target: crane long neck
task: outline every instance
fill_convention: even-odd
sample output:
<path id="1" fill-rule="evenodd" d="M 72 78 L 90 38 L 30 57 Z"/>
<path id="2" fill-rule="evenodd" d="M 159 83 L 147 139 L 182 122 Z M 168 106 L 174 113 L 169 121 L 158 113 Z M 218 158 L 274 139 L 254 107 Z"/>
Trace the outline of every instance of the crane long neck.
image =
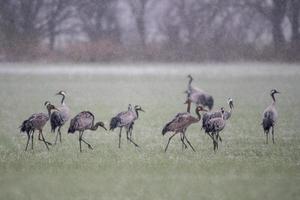
<path id="1" fill-rule="evenodd" d="M 61 104 L 64 105 L 65 95 L 62 95 L 62 97 Z"/>
<path id="2" fill-rule="evenodd" d="M 273 106 L 276 102 L 275 97 L 273 92 L 271 95 L 273 101 L 272 102 Z"/>
<path id="3" fill-rule="evenodd" d="M 188 102 L 187 105 L 187 112 L 189 112 L 190 114 L 191 102 Z"/>
<path id="4" fill-rule="evenodd" d="M 188 83 L 188 89 L 190 90 L 192 86 L 191 85 L 191 84 L 193 80 L 191 77 Z"/>
<path id="5" fill-rule="evenodd" d="M 99 124 L 97 122 L 95 125 L 91 125 L 93 126 L 89 129 L 94 131 L 98 129 Z"/>
<path id="6" fill-rule="evenodd" d="M 232 114 L 233 110 L 233 108 L 230 104 L 229 106 L 230 108 L 229 113 Z"/>
<path id="7" fill-rule="evenodd" d="M 135 109 L 135 111 L 137 119 L 139 118 L 139 114 L 137 109 Z"/>
<path id="8" fill-rule="evenodd" d="M 51 114 L 51 110 L 49 109 L 47 109 L 48 113 L 48 117 L 50 118 Z"/>
<path id="9" fill-rule="evenodd" d="M 200 111 L 196 108 L 195 112 L 198 118 L 198 121 L 202 120 L 201 119 Z"/>

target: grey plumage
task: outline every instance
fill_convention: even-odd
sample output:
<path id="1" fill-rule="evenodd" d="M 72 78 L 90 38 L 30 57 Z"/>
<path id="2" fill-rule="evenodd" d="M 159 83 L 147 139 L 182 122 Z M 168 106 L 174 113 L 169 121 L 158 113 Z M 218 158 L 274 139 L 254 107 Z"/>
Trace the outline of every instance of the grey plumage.
<path id="1" fill-rule="evenodd" d="M 212 138 L 214 147 L 214 150 L 218 149 L 218 145 L 219 133 L 224 129 L 226 124 L 226 120 L 224 118 L 224 110 L 225 109 L 221 108 L 221 117 L 211 118 L 213 119 L 208 120 L 208 121 L 205 128 L 205 132 Z"/>
<path id="2" fill-rule="evenodd" d="M 279 93 L 276 89 L 272 89 L 270 93 L 270 94 L 272 98 L 272 103 L 264 110 L 263 115 L 262 124 L 264 132 L 266 135 L 266 142 L 268 145 L 268 135 L 271 128 L 272 128 L 272 138 L 273 144 L 275 143 L 274 138 L 274 127 L 277 121 L 278 115 L 278 113 L 275 107 L 276 100 L 274 95 L 278 93 Z"/>
<path id="3" fill-rule="evenodd" d="M 94 125 L 95 118 L 93 114 L 89 111 L 82 111 L 73 118 L 70 122 L 70 127 L 69 125 L 68 133 L 75 133 L 75 131 L 78 131 L 79 133 L 79 140 L 80 152 L 82 152 L 81 142 L 85 142 L 83 143 L 87 144 L 88 148 L 93 149 L 91 145 L 83 139 L 83 134 L 85 130 L 89 130 L 96 131 L 99 126 L 107 130 L 104 125 L 104 123 L 100 121 L 95 124 Z"/>
<path id="4" fill-rule="evenodd" d="M 61 143 L 61 129 L 64 124 L 69 120 L 70 116 L 70 112 L 69 108 L 65 103 L 65 99 L 66 93 L 63 91 L 61 91 L 56 94 L 57 95 L 61 95 L 62 97 L 61 102 L 61 106 L 59 107 L 59 111 L 54 111 L 51 115 L 50 119 L 51 125 L 51 132 L 55 133 L 57 127 L 57 132 L 55 141 L 55 145 L 59 136 Z"/>
<path id="5" fill-rule="evenodd" d="M 111 119 L 110 124 L 110 130 L 112 130 L 112 131 L 116 128 L 120 128 L 119 137 L 119 147 L 120 149 L 121 141 L 121 135 L 122 129 L 124 126 L 126 130 L 127 140 L 134 144 L 136 147 L 140 147 L 128 136 L 132 134 L 133 125 L 136 119 L 138 119 L 139 115 L 139 111 L 146 112 L 140 107 L 142 106 L 136 105 L 133 110 L 131 106 L 129 103 L 128 109 L 127 111 L 121 112 Z"/>
<path id="6" fill-rule="evenodd" d="M 20 128 L 20 132 L 27 132 L 25 133 L 30 134 L 34 129 L 32 124 L 30 120 L 31 118 L 31 117 L 28 119 L 24 120 L 19 128 Z"/>
<path id="7" fill-rule="evenodd" d="M 189 99 L 189 100 L 197 105 L 201 105 L 204 107 L 208 107 L 209 110 L 212 110 L 214 104 L 214 100 L 212 96 L 206 92 L 198 88 L 192 86 L 191 84 L 193 80 L 193 77 L 190 75 L 188 75 L 189 80 L 188 84 L 188 88 L 186 91 L 187 95 L 187 99 Z M 187 112 L 190 112 L 189 107 L 188 108 Z"/>
<path id="8" fill-rule="evenodd" d="M 199 122 L 201 119 L 200 111 L 207 111 L 201 106 L 197 106 L 195 112 L 197 116 L 197 117 L 192 116 L 189 112 L 178 113 L 171 121 L 166 124 L 162 130 L 162 135 L 164 135 L 168 132 L 174 132 L 174 134 L 170 136 L 167 144 L 165 148 L 165 153 L 171 140 L 176 134 L 180 133 L 181 135 L 181 141 L 183 145 L 185 148 L 187 147 L 185 143 L 184 142 L 185 139 L 194 152 L 195 150 L 186 136 L 185 133 L 187 129 L 191 124 Z"/>
<path id="9" fill-rule="evenodd" d="M 20 131 L 22 132 L 26 132 L 27 136 L 27 142 L 26 146 L 25 151 L 27 150 L 30 138 L 31 138 L 32 147 L 31 147 L 33 150 L 33 143 L 34 131 L 38 129 L 39 133 L 38 139 L 44 142 L 45 146 L 49 151 L 49 147 L 47 146 L 52 144 L 46 141 L 45 140 L 42 131 L 47 122 L 48 121 L 52 110 L 56 109 L 54 105 L 53 105 L 48 101 L 46 101 L 44 105 L 46 106 L 48 113 L 36 113 L 31 115 L 27 120 L 23 121 L 22 125 L 20 127 Z"/>
<path id="10" fill-rule="evenodd" d="M 206 132 L 208 131 L 206 130 L 207 122 L 211 119 L 216 118 L 220 118 L 222 115 L 221 110 L 219 111 L 212 112 L 208 113 L 204 113 L 203 115 L 202 122 L 202 127 L 205 131 Z M 233 100 L 232 98 L 228 98 L 229 111 L 224 111 L 224 119 L 227 120 L 231 117 L 233 110 L 234 107 Z"/>

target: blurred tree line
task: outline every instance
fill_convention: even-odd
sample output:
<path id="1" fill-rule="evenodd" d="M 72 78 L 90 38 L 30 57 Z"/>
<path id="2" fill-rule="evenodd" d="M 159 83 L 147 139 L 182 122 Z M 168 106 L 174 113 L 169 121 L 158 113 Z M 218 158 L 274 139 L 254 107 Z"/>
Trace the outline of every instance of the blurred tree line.
<path id="1" fill-rule="evenodd" d="M 268 60 L 300 61 L 300 36 L 299 32 L 300 10 L 300 0 L 83 0 L 0 0 L 0 61 L 32 61 L 36 60 L 88 62 L 133 60 L 140 61 L 211 61 Z"/>

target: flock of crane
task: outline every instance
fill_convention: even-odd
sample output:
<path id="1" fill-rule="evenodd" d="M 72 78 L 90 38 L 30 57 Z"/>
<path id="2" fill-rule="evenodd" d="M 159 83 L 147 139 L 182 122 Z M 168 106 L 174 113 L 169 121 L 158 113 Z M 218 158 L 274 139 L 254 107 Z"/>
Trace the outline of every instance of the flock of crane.
<path id="1" fill-rule="evenodd" d="M 187 104 L 187 112 L 177 113 L 175 117 L 162 128 L 162 135 L 164 135 L 168 132 L 174 132 L 169 138 L 165 148 L 165 152 L 167 151 L 170 141 L 175 135 L 180 134 L 180 139 L 182 144 L 182 148 L 186 149 L 189 145 L 194 152 L 195 150 L 191 143 L 186 136 L 186 129 L 192 124 L 200 122 L 201 118 L 200 112 L 203 112 L 202 123 L 202 128 L 208 136 L 212 139 L 214 152 L 218 149 L 218 141 L 223 142 L 220 136 L 220 132 L 225 128 L 227 120 L 231 118 L 234 106 L 232 98 L 228 98 L 229 111 L 225 111 L 223 107 L 217 111 L 211 111 L 214 103 L 213 97 L 206 92 L 202 90 L 192 86 L 193 77 L 188 75 L 189 80 L 186 92 L 187 96 L 185 104 Z M 49 151 L 49 145 L 53 144 L 47 141 L 46 141 L 43 135 L 43 129 L 50 118 L 51 132 L 56 132 L 56 136 L 54 144 L 56 144 L 59 136 L 59 140 L 61 143 L 61 129 L 70 117 L 70 108 L 65 104 L 66 91 L 61 91 L 56 94 L 62 96 L 61 104 L 58 108 L 48 101 L 44 103 L 48 113 L 37 113 L 33 114 L 21 124 L 20 131 L 27 133 L 27 141 L 25 149 L 26 152 L 31 139 L 31 149 L 33 149 L 33 140 L 35 130 L 39 131 L 38 140 L 43 141 L 43 142 Z M 110 124 L 110 131 L 119 128 L 119 142 L 118 147 L 121 148 L 121 138 L 123 126 L 125 128 L 127 140 L 132 143 L 135 147 L 140 147 L 132 138 L 132 134 L 134 123 L 139 117 L 139 111 L 146 112 L 138 105 L 133 106 L 129 103 L 127 111 L 121 112 L 111 119 Z M 88 142 L 83 139 L 83 134 L 85 130 L 96 130 L 99 126 L 106 130 L 107 130 L 104 123 L 100 121 L 95 123 L 95 116 L 89 111 L 82 111 L 73 118 L 70 122 L 68 133 L 72 133 L 79 132 L 79 144 L 80 152 L 82 152 L 82 142 L 87 145 L 89 149 L 94 149 Z M 278 115 L 275 106 L 275 94 L 279 93 L 276 89 L 272 89 L 270 94 L 272 98 L 272 103 L 264 110 L 262 122 L 261 124 L 266 135 L 266 143 L 268 143 L 268 136 L 271 129 L 273 144 L 274 142 L 274 127 L 276 123 Z M 191 105 L 193 102 L 196 106 L 195 112 L 196 117 L 190 113 Z"/>

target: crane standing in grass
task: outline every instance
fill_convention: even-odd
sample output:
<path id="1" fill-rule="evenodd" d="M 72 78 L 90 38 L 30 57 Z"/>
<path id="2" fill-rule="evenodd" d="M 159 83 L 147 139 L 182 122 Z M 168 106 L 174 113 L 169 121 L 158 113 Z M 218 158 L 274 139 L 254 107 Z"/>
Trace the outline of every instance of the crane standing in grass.
<path id="1" fill-rule="evenodd" d="M 139 118 L 139 111 L 145 112 L 139 105 L 135 105 L 134 110 L 132 108 L 130 104 L 129 103 L 128 110 L 120 113 L 111 119 L 110 124 L 110 130 L 113 130 L 118 127 L 120 128 L 119 137 L 119 147 L 118 145 L 119 149 L 121 145 L 121 138 L 122 128 L 125 127 L 127 136 L 127 140 L 134 144 L 136 147 L 140 147 L 129 137 L 129 133 L 130 135 L 132 134 L 133 124 L 135 120 Z"/>
<path id="2" fill-rule="evenodd" d="M 216 118 L 220 118 L 222 115 L 221 111 L 222 110 L 208 113 L 204 113 L 203 115 L 202 124 L 202 128 L 200 128 L 205 130 L 205 133 L 210 134 L 209 129 L 208 131 L 208 126 L 207 124 L 210 119 Z M 224 111 L 224 119 L 227 120 L 231 117 L 233 110 L 234 107 L 233 100 L 232 98 L 228 98 L 228 103 L 230 110 L 228 111 Z M 218 138 L 222 143 L 222 140 L 220 136 L 218 136 Z"/>
<path id="3" fill-rule="evenodd" d="M 56 94 L 57 95 L 61 95 L 62 97 L 61 102 L 61 106 L 59 107 L 59 111 L 54 111 L 51 115 L 50 119 L 51 125 L 51 132 L 55 133 L 56 129 L 58 127 L 55 141 L 54 145 L 55 144 L 57 143 L 58 135 L 59 137 L 60 142 L 62 142 L 61 137 L 61 129 L 64 124 L 69 120 L 70 116 L 70 111 L 69 107 L 65 104 L 65 100 L 66 92 L 62 91 L 61 91 Z"/>
<path id="4" fill-rule="evenodd" d="M 192 86 L 191 84 L 193 80 L 193 77 L 190 75 L 188 75 L 189 80 L 188 84 L 188 88 L 186 92 L 187 94 L 187 99 L 191 100 L 187 107 L 187 112 L 190 112 L 190 106 L 191 102 L 195 103 L 197 105 L 201 105 L 204 107 L 208 107 L 209 111 L 210 110 L 212 109 L 214 104 L 214 100 L 212 96 L 206 92 L 198 88 Z"/>
<path id="5" fill-rule="evenodd" d="M 185 139 L 189 145 L 192 149 L 194 152 L 195 150 L 186 136 L 185 133 L 187 129 L 191 124 L 199 122 L 201 119 L 200 111 L 208 111 L 201 106 L 197 106 L 195 110 L 197 117 L 192 116 L 189 112 L 178 113 L 172 120 L 165 125 L 162 131 L 162 135 L 164 135 L 168 132 L 174 132 L 174 134 L 170 136 L 167 144 L 165 148 L 165 152 L 167 151 L 169 143 L 174 136 L 179 133 L 181 134 L 181 140 L 182 144 L 186 147 L 186 145 L 184 142 Z"/>
<path id="6" fill-rule="evenodd" d="M 75 131 L 79 131 L 79 142 L 80 152 L 82 152 L 82 147 L 81 142 L 83 142 L 87 145 L 89 149 L 93 149 L 91 145 L 83 139 L 83 134 L 85 130 L 90 130 L 94 131 L 97 130 L 99 126 L 106 130 L 104 123 L 100 121 L 95 124 L 94 123 L 95 118 L 93 114 L 89 111 L 83 111 L 78 114 L 71 120 L 70 125 L 68 131 L 68 133 L 75 133 Z"/>
<path id="7" fill-rule="evenodd" d="M 274 138 L 274 127 L 277 121 L 278 115 L 278 113 L 275 107 L 276 100 L 274 95 L 280 93 L 276 89 L 272 89 L 270 93 L 270 94 L 272 98 L 272 103 L 264 110 L 263 115 L 262 124 L 264 131 L 264 132 L 266 135 L 266 144 L 268 144 L 268 135 L 271 128 L 272 128 L 272 138 L 273 144 L 275 143 Z"/>
<path id="8" fill-rule="evenodd" d="M 221 116 L 219 117 L 213 118 L 208 121 L 206 127 L 205 131 L 206 131 L 211 138 L 212 138 L 214 147 L 214 150 L 215 152 L 217 148 L 218 150 L 218 139 L 220 138 L 219 133 L 224 129 L 226 125 L 226 121 L 224 117 L 224 110 L 225 109 L 221 108 Z M 210 133 L 212 134 L 209 134 Z"/>
<path id="9" fill-rule="evenodd" d="M 43 141 L 47 149 L 49 150 L 48 144 L 49 145 L 51 145 L 51 143 L 47 142 L 44 137 L 42 132 L 43 128 L 46 124 L 49 119 L 51 114 L 51 110 L 57 110 L 54 105 L 53 105 L 48 101 L 46 101 L 44 105 L 46 106 L 48 113 L 36 113 L 30 116 L 27 120 L 23 121 L 22 125 L 20 127 L 20 131 L 22 132 L 26 132 L 27 134 L 27 141 L 25 151 L 27 151 L 28 145 L 31 137 L 31 141 L 32 145 L 31 147 L 33 150 L 33 143 L 34 131 L 36 130 L 40 131 L 39 132 L 38 140 Z"/>

